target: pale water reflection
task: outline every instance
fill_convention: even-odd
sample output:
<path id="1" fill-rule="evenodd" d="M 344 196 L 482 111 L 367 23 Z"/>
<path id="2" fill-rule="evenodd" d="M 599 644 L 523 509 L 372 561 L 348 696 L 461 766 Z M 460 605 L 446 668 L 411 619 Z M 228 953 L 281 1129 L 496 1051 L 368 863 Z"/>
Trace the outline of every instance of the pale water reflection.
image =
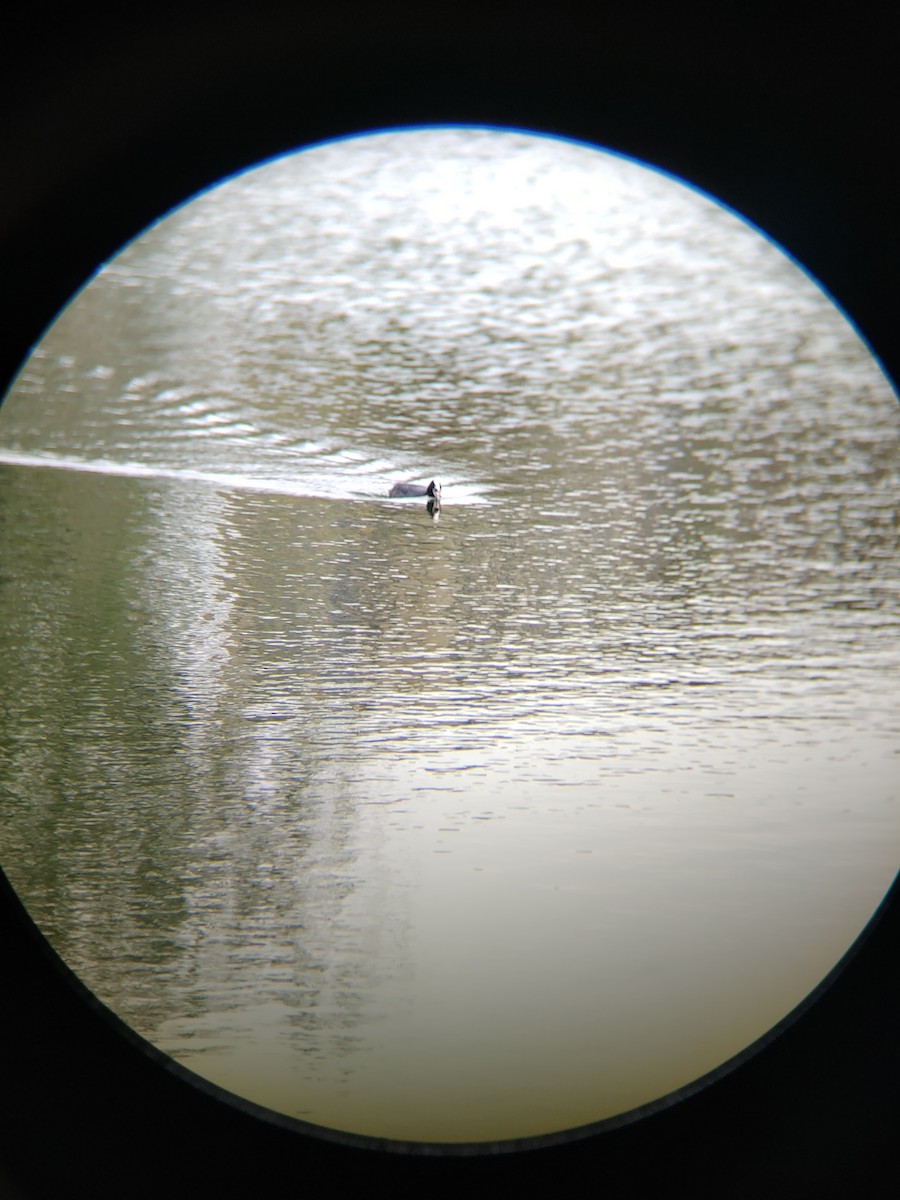
<path id="1" fill-rule="evenodd" d="M 892 881 L 898 859 L 898 409 L 892 391 L 852 329 L 795 266 L 729 214 L 669 179 L 582 146 L 499 131 L 421 130 L 325 145 L 230 182 L 166 219 L 99 273 L 38 346 L 0 412 L 0 668 L 4 682 L 0 832 L 1 862 L 41 929 L 95 993 L 150 1041 L 202 1075 L 266 1106 L 325 1125 L 386 1137 L 439 1141 L 515 1138 L 602 1120 L 685 1085 L 740 1052 L 796 1006 L 854 942 Z M 444 487 L 439 521 L 418 501 L 388 501 L 393 481 L 435 477 Z"/>

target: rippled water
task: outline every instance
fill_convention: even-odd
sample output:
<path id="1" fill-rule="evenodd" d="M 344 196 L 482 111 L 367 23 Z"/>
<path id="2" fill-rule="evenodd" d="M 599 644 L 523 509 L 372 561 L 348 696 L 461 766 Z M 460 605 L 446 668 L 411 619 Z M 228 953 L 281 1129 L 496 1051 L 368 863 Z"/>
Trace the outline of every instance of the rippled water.
<path id="1" fill-rule="evenodd" d="M 745 1048 L 802 1000 L 853 942 L 890 884 L 898 862 L 898 407 L 887 383 L 850 327 L 797 268 L 737 219 L 669 179 L 578 145 L 495 131 L 426 130 L 325 145 L 230 182 L 164 220 L 98 275 L 37 347 L 0 413 L 0 666 L 5 690 L 0 762 L 0 857 L 37 923 L 86 984 L 140 1033 L 198 1073 L 262 1104 L 330 1126 L 383 1136 L 435 1141 L 513 1138 L 600 1120 L 683 1086 Z M 391 483 L 406 478 L 443 483 L 443 507 L 386 499 Z"/>

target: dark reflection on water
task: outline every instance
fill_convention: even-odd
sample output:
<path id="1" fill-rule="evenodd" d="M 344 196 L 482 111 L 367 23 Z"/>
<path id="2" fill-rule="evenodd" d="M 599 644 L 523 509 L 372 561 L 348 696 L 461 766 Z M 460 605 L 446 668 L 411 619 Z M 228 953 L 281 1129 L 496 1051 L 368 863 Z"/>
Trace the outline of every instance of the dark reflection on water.
<path id="1" fill-rule="evenodd" d="M 727 214 L 658 177 L 583 149 L 515 135 L 441 131 L 325 147 L 206 196 L 128 249 L 78 299 L 38 348 L 0 414 L 0 646 L 4 715 L 0 753 L 0 855 L 36 921 L 93 990 L 144 1035 L 197 1071 L 264 1104 L 331 1125 L 387 1136 L 441 1140 L 517 1137 L 602 1119 L 682 1085 L 739 1051 L 799 1002 L 853 941 L 890 883 L 897 860 L 898 412 L 889 388 L 853 332 L 799 272 Z M 439 521 L 419 502 L 386 500 L 396 478 L 443 483 Z"/>

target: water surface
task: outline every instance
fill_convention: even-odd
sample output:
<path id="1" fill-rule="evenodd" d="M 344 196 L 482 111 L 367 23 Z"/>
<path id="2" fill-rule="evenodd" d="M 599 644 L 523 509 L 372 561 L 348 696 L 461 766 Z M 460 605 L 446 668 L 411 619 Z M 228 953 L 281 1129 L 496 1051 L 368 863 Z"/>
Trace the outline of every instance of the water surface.
<path id="1" fill-rule="evenodd" d="M 143 1036 L 201 1075 L 265 1106 L 341 1130 L 423 1141 L 480 1141 L 547 1133 L 615 1115 L 686 1085 L 737 1054 L 793 1009 L 852 945 L 892 881 L 898 860 L 898 407 L 889 386 L 853 329 L 793 263 L 732 215 L 664 176 L 582 146 L 498 131 L 426 130 L 326 145 L 239 177 L 165 219 L 96 276 L 39 344 L 0 412 L 0 859 L 37 924 L 90 988 Z M 443 508 L 386 498 L 395 480 L 441 481 Z"/>

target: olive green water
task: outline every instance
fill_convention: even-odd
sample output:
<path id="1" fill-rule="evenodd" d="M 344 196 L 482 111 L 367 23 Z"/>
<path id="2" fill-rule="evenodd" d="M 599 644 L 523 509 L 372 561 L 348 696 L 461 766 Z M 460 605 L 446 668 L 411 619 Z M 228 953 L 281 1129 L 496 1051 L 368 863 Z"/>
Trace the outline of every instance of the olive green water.
<path id="1" fill-rule="evenodd" d="M 740 1052 L 801 1002 L 855 940 L 892 881 L 898 861 L 898 461 L 900 413 L 891 390 L 851 328 L 797 268 L 735 218 L 669 180 L 579 146 L 487 130 L 392 134 L 318 148 L 233 182 L 165 220 L 100 274 L 46 335 L 0 411 L 0 861 L 40 928 L 90 988 L 142 1035 L 197 1073 L 263 1105 L 334 1128 L 419 1141 L 479 1141 L 546 1133 L 612 1116 L 683 1086 Z M 441 481 L 443 508 L 385 498 L 392 481 Z"/>

